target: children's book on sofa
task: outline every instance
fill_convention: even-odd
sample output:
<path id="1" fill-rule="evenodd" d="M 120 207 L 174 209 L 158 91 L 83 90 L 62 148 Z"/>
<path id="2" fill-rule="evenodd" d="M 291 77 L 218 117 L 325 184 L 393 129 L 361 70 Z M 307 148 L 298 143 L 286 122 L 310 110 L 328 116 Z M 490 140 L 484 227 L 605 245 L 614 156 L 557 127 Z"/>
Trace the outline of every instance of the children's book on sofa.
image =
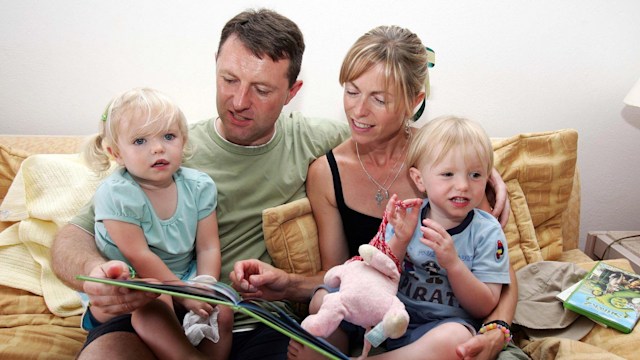
<path id="1" fill-rule="evenodd" d="M 640 312 L 640 275 L 616 267 L 600 261 L 576 287 L 564 302 L 564 307 L 590 318 L 596 322 L 618 330 L 624 333 L 630 333 L 638 321 Z"/>
<path id="2" fill-rule="evenodd" d="M 331 359 L 340 360 L 349 358 L 332 345 L 322 338 L 314 336 L 301 327 L 297 321 L 279 307 L 270 302 L 263 299 L 243 299 L 238 292 L 229 285 L 219 282 L 214 284 L 189 281 L 185 281 L 177 283 L 157 282 L 149 282 L 139 279 L 119 280 L 81 276 L 76 276 L 79 280 L 95 282 L 124 287 L 136 290 L 145 291 L 202 301 L 218 305 L 229 306 L 235 311 L 245 314 L 261 322 L 285 335 Z"/>

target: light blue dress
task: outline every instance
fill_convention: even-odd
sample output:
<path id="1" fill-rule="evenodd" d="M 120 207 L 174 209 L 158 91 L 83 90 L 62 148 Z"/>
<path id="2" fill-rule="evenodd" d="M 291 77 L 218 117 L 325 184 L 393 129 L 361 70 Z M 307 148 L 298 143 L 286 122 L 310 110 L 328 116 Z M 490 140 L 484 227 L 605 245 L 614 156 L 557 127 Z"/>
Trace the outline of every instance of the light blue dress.
<path id="1" fill-rule="evenodd" d="M 105 257 L 112 260 L 121 260 L 130 264 L 120 251 L 107 232 L 102 220 L 116 220 L 134 224 L 142 229 L 151 251 L 160 257 L 169 268 L 180 278 L 188 278 L 195 269 L 195 241 L 198 221 L 208 216 L 217 208 L 217 188 L 212 179 L 205 173 L 193 169 L 181 167 L 174 175 L 178 197 L 175 213 L 169 219 L 161 219 L 157 216 L 149 199 L 125 168 L 118 169 L 102 182 L 95 193 L 95 237 L 98 248 Z"/>

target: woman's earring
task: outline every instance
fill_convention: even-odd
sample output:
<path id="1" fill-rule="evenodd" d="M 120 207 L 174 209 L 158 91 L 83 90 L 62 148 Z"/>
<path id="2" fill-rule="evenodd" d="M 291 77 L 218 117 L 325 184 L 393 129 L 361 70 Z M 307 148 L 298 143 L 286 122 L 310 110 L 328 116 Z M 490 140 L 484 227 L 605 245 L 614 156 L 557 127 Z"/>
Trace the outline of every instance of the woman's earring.
<path id="1" fill-rule="evenodd" d="M 404 123 L 404 128 L 405 134 L 407 138 L 411 135 L 411 131 L 410 126 L 408 118 Z"/>

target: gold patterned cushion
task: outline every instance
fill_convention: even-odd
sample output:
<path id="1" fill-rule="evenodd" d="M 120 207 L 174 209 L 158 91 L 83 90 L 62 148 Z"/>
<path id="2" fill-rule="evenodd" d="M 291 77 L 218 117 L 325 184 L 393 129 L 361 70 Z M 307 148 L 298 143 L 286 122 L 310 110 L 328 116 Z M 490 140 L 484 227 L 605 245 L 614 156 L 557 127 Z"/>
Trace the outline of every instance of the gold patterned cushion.
<path id="1" fill-rule="evenodd" d="M 577 132 L 571 128 L 557 131 L 523 134 L 494 142 L 495 166 L 501 174 L 508 186 L 509 196 L 512 202 L 512 216 L 505 230 L 509 245 L 510 256 L 516 270 L 527 263 L 543 260 L 557 260 L 563 252 L 563 214 L 567 208 L 572 191 L 577 157 Z M 526 209 L 530 213 L 530 220 L 524 213 Z M 531 233 L 531 225 L 535 231 Z M 523 256 L 519 258 L 519 251 Z"/>
<path id="2" fill-rule="evenodd" d="M 267 248 L 275 266 L 290 273 L 309 275 L 317 273 L 321 268 L 316 225 L 311 210 L 308 198 L 303 198 L 281 206 L 267 209 L 263 211 L 263 230 Z"/>
<path id="3" fill-rule="evenodd" d="M 501 174 L 507 186 L 511 207 L 510 219 L 505 229 L 511 262 L 515 270 L 529 263 L 545 260 L 556 260 L 561 256 L 563 240 L 562 220 L 572 190 L 577 156 L 577 132 L 570 129 L 538 133 L 522 134 L 493 142 L 495 154 L 495 165 Z M 314 274 L 320 269 L 320 263 L 317 240 L 317 230 L 307 198 L 263 211 L 263 227 L 267 249 L 276 266 L 290 272 L 301 274 Z"/>
<path id="4" fill-rule="evenodd" d="M 514 268 L 516 270 L 530 263 L 537 262 L 542 260 L 542 255 L 536 239 L 535 229 L 533 225 L 526 198 L 521 186 L 517 179 L 505 180 L 507 187 L 511 209 L 508 222 L 504 230 L 508 245 L 510 262 Z"/>

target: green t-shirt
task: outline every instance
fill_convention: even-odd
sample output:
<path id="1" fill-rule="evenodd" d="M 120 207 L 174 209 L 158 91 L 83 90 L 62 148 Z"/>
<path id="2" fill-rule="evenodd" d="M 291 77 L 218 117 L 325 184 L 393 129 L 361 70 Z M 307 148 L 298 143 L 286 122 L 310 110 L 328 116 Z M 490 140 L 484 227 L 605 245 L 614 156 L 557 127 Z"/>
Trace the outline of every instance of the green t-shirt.
<path id="1" fill-rule="evenodd" d="M 209 174 L 218 188 L 218 206 L 216 210 L 221 244 L 222 262 L 221 281 L 229 283 L 229 276 L 235 262 L 244 259 L 259 259 L 267 263 L 272 263 L 265 246 L 262 228 L 262 210 L 287 203 L 305 196 L 305 184 L 309 165 L 317 158 L 347 139 L 350 135 L 347 123 L 328 119 L 308 118 L 297 112 L 289 114 L 281 114 L 276 124 L 276 134 L 265 146 L 246 147 L 233 144 L 220 137 L 214 126 L 215 118 L 191 124 L 189 131 L 189 141 L 193 148 L 194 155 L 183 163 L 184 167 L 191 167 Z M 70 222 L 81 227 L 90 233 L 94 233 L 94 215 L 92 206 L 86 206 Z"/>

